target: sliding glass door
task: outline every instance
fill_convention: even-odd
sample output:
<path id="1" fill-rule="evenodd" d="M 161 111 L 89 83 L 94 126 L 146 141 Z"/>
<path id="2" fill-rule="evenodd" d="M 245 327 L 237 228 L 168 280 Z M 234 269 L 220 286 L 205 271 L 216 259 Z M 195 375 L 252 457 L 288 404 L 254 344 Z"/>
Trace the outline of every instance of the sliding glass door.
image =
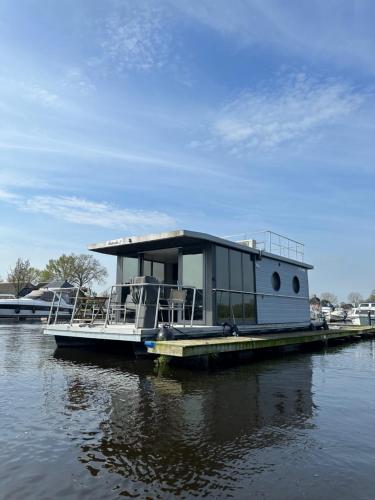
<path id="1" fill-rule="evenodd" d="M 184 250 L 180 256 L 182 285 L 196 288 L 195 304 L 194 311 L 194 321 L 203 322 L 205 318 L 204 317 L 204 254 L 202 250 L 190 251 Z M 193 290 L 188 290 L 188 293 L 186 301 L 188 306 L 186 310 L 186 320 L 191 319 L 192 308 L 193 304 Z"/>

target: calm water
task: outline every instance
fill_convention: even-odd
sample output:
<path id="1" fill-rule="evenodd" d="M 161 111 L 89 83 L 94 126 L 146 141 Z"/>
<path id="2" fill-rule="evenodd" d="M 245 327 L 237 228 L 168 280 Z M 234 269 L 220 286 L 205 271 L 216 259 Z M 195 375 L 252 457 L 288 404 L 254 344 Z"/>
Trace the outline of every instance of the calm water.
<path id="1" fill-rule="evenodd" d="M 106 354 L 94 354 L 80 350 L 66 351 L 56 350 L 53 338 L 43 337 L 39 327 L 1 325 L 0 330 L 0 498 L 13 499 L 89 498 L 96 499 L 125 497 L 144 498 L 209 498 L 362 499 L 375 498 L 375 345 L 371 340 L 307 353 L 291 353 L 241 366 L 208 372 L 177 370 L 156 374 L 152 362 L 131 360 Z"/>

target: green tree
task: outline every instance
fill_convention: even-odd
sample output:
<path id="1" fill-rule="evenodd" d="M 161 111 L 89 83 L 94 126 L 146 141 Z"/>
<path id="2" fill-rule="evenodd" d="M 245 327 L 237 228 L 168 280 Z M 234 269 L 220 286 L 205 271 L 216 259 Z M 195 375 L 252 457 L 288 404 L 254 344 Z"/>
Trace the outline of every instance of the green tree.
<path id="1" fill-rule="evenodd" d="M 23 260 L 22 258 L 18 258 L 14 267 L 9 270 L 7 277 L 8 281 L 14 283 L 15 285 L 17 296 L 24 286 L 28 283 L 36 284 L 40 279 L 41 271 L 31 266 L 28 259 Z"/>
<path id="2" fill-rule="evenodd" d="M 372 291 L 368 299 L 366 300 L 369 302 L 375 302 L 375 289 L 373 290 Z"/>
<path id="3" fill-rule="evenodd" d="M 42 273 L 43 279 L 49 280 L 52 279 L 67 280 L 72 284 L 80 287 L 89 286 L 95 283 L 103 283 L 108 275 L 107 270 L 102 266 L 98 260 L 91 255 L 85 254 L 73 254 L 67 255 L 63 254 L 58 259 L 50 259 L 46 267 Z"/>

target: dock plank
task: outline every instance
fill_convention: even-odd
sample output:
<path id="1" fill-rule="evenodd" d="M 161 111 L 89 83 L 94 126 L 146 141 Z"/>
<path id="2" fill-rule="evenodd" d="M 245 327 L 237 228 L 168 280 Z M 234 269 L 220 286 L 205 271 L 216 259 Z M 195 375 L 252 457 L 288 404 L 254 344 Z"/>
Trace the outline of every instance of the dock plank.
<path id="1" fill-rule="evenodd" d="M 152 354 L 176 357 L 187 357 L 238 351 L 243 351 L 296 345 L 319 341 L 328 341 L 331 339 L 336 339 L 369 335 L 375 334 L 375 327 L 352 327 L 346 328 L 329 330 L 309 331 L 300 331 L 284 333 L 246 336 L 235 337 L 231 336 L 200 339 L 194 339 L 172 340 L 149 342 L 147 344 L 147 351 Z"/>

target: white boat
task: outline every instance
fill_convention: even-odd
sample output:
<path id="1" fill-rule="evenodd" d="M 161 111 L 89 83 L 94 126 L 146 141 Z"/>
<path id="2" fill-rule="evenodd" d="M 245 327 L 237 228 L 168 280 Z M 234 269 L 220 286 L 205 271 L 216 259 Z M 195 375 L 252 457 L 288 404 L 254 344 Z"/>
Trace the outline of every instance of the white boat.
<path id="1" fill-rule="evenodd" d="M 328 306 L 323 306 L 319 309 L 321 309 L 321 312 L 324 316 L 327 322 L 329 322 L 331 317 L 332 307 Z"/>
<path id="2" fill-rule="evenodd" d="M 54 295 L 53 289 L 41 289 L 35 290 L 24 297 L 18 298 L 9 294 L 3 294 L 7 297 L 0 296 L 0 319 L 40 319 L 48 317 L 51 308 Z M 59 310 L 59 316 L 70 318 L 73 307 L 69 302 L 69 296 L 65 293 L 61 298 Z"/>
<path id="3" fill-rule="evenodd" d="M 347 317 L 347 313 L 345 310 L 340 307 L 336 307 L 335 309 L 331 311 L 330 316 L 330 320 L 331 322 L 340 321 L 345 321 Z"/>
<path id="4" fill-rule="evenodd" d="M 375 325 L 375 303 L 360 303 L 351 316 L 352 323 L 355 325 L 365 325 L 363 326 Z"/>
<path id="5" fill-rule="evenodd" d="M 358 317 L 359 311 L 358 307 L 353 307 L 348 313 L 347 319 L 350 321 L 352 321 Z"/>

